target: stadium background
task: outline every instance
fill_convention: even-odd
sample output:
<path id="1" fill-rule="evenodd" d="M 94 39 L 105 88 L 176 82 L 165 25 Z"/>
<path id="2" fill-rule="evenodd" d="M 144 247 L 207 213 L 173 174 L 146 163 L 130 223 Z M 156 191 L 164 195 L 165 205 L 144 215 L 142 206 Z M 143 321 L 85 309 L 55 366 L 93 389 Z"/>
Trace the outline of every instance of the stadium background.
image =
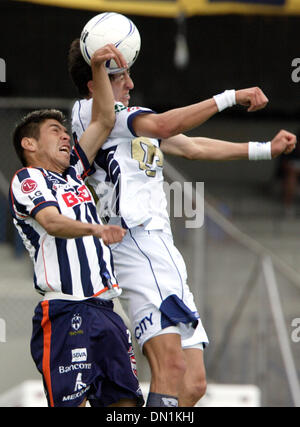
<path id="1" fill-rule="evenodd" d="M 7 184 L 20 165 L 13 152 L 10 137 L 14 123 L 29 110 L 45 107 L 57 107 L 69 114 L 76 92 L 68 76 L 66 58 L 69 45 L 74 38 L 79 36 L 84 23 L 98 12 L 112 10 L 127 14 L 136 23 L 142 37 L 142 50 L 132 70 L 135 87 L 132 97 L 132 104 L 151 107 L 158 112 L 199 101 L 227 89 L 260 86 L 269 98 L 269 105 L 263 111 L 250 114 L 240 107 L 235 107 L 211 119 L 193 134 L 236 141 L 269 140 L 282 128 L 299 132 L 299 106 L 300 83 L 292 79 L 292 59 L 300 57 L 298 32 L 300 21 L 300 2 L 296 0 L 235 1 L 230 3 L 219 0 L 153 2 L 149 1 L 44 1 L 0 1 L 0 57 L 6 62 L 6 81 L 0 83 L 0 124 L 1 132 L 0 155 L 0 328 L 0 395 L 28 379 L 40 379 L 30 359 L 29 344 L 32 313 L 38 298 L 32 289 L 30 262 L 13 230 L 7 208 Z M 260 392 L 260 404 L 264 406 L 292 406 L 298 401 L 297 382 L 300 372 L 300 343 L 293 339 L 292 321 L 300 317 L 299 240 L 299 199 L 295 203 L 296 211 L 293 217 L 285 217 L 281 197 L 281 182 L 277 175 L 280 159 L 270 162 L 251 163 L 244 161 L 209 163 L 192 162 L 169 158 L 170 170 L 181 171 L 179 179 L 191 182 L 204 182 L 207 206 L 204 226 L 198 230 L 185 228 L 184 218 L 173 218 L 172 223 L 176 243 L 183 253 L 188 266 L 191 287 L 195 293 L 203 322 L 212 341 L 205 354 L 209 384 L 254 384 Z M 281 357 L 287 348 L 281 349 L 261 262 L 270 250 L 276 273 L 288 342 L 296 371 L 292 381 L 288 374 L 290 365 Z M 183 67 L 177 67 L 174 58 L 178 33 L 185 35 L 188 49 L 188 63 Z M 143 358 L 138 356 L 139 372 L 142 382 L 150 378 Z M 211 212 L 209 206 L 222 213 L 225 223 Z M 176 176 L 166 168 L 166 178 L 172 183 Z M 253 238 L 260 246 L 252 248 Z M 232 233 L 231 222 L 236 228 Z"/>

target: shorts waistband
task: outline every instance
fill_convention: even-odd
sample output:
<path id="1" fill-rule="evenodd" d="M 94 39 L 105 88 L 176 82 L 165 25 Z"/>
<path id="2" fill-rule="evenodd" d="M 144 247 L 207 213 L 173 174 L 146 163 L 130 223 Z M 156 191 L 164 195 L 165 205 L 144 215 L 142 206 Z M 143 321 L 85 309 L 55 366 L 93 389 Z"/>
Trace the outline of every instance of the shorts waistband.
<path id="1" fill-rule="evenodd" d="M 42 299 L 43 301 L 58 300 L 70 301 L 84 302 L 93 303 L 99 305 L 110 307 L 113 307 L 113 301 L 108 299 L 107 300 L 97 297 L 78 297 L 74 295 L 66 294 L 59 292 L 46 292 Z"/>
<path id="2" fill-rule="evenodd" d="M 52 291 L 50 292 L 46 292 L 43 297 L 43 301 L 51 300 L 56 299 L 60 299 L 72 301 L 83 301 L 89 298 L 87 297 L 80 297 L 73 295 L 67 294 L 60 292 L 56 292 Z"/>

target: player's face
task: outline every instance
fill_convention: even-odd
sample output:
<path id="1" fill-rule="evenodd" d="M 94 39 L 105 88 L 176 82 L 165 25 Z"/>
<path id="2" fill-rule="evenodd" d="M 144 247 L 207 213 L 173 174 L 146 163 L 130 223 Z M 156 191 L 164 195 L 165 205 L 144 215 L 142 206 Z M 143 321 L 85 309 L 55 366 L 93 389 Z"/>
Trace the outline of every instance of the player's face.
<path id="1" fill-rule="evenodd" d="M 132 80 L 130 76 L 130 72 L 129 70 L 125 70 L 124 72 L 118 73 L 113 76 L 111 80 L 112 88 L 115 100 L 121 102 L 127 107 L 128 107 L 130 98 L 129 91 L 133 89 L 134 85 Z"/>
<path id="2" fill-rule="evenodd" d="M 53 119 L 48 119 L 40 125 L 40 136 L 37 142 L 38 146 L 38 153 L 39 161 L 41 161 L 44 168 L 56 172 L 63 173 L 66 168 L 69 167 L 70 161 L 70 154 L 71 148 L 70 141 L 70 137 L 65 127 L 57 121 Z"/>

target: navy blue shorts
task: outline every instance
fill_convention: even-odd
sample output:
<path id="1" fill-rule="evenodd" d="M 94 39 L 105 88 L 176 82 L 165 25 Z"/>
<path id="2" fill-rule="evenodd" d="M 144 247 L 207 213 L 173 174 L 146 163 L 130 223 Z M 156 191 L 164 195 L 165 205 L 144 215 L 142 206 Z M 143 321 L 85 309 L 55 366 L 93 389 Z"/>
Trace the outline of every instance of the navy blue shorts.
<path id="1" fill-rule="evenodd" d="M 37 367 L 42 374 L 46 394 L 49 406 L 59 407 L 64 406 L 69 407 L 78 406 L 86 397 L 92 405 L 105 407 L 122 399 L 136 399 L 137 406 L 142 406 L 144 402 L 137 378 L 135 359 L 129 332 L 120 316 L 113 311 L 113 303 L 109 301 L 102 301 L 95 298 L 82 301 L 51 300 L 39 303 L 35 310 L 31 343 L 31 353 Z"/>

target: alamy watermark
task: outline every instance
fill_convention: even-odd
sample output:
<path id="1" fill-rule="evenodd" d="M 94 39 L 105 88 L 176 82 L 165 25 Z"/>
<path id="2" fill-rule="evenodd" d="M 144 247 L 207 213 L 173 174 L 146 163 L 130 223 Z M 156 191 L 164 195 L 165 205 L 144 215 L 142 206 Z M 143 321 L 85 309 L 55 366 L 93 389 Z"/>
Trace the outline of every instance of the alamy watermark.
<path id="1" fill-rule="evenodd" d="M 294 68 L 291 74 L 291 78 L 294 83 L 296 83 L 300 82 L 300 58 L 294 58 L 292 61 L 291 66 Z"/>
<path id="2" fill-rule="evenodd" d="M 134 210 L 140 214 L 140 217 L 147 216 L 150 211 L 155 210 L 155 215 L 164 218 L 166 214 L 171 215 L 175 218 L 185 218 L 185 228 L 200 228 L 204 223 L 204 182 L 198 182 L 194 183 L 190 182 L 179 183 L 181 182 L 171 182 L 173 183 L 164 182 L 163 187 L 167 202 L 165 206 L 165 199 L 161 194 L 160 189 L 153 184 L 153 199 L 148 193 L 150 189 L 145 189 L 139 200 L 143 200 L 142 204 L 137 201 L 136 195 L 132 195 L 131 199 L 126 199 L 126 204 L 130 205 L 134 204 Z M 111 182 L 101 182 L 94 188 L 99 199 L 97 206 L 99 214 L 103 218 L 107 217 L 112 218 L 118 216 L 119 204 L 120 202 L 117 188 Z"/>
<path id="3" fill-rule="evenodd" d="M 164 181 L 164 190 L 168 203 L 167 209 L 169 216 L 172 206 L 174 211 L 172 213 L 175 218 L 179 218 L 186 217 L 185 224 L 186 228 L 201 228 L 204 222 L 204 182 L 196 182 L 194 187 L 192 182 L 184 182 L 183 185 L 179 182 L 174 182 L 170 184 Z M 170 197 L 173 193 L 173 198 Z"/>
<path id="4" fill-rule="evenodd" d="M 0 58 L 0 82 L 6 82 L 6 63 L 4 59 L 2 58 Z"/>
<path id="5" fill-rule="evenodd" d="M 5 320 L 0 318 L 0 343 L 5 343 L 6 341 L 6 324 Z"/>
<path id="6" fill-rule="evenodd" d="M 300 341 L 300 318 L 294 318 L 291 323 L 291 326 L 294 328 L 291 334 L 291 338 L 294 343 L 299 343 Z"/>

